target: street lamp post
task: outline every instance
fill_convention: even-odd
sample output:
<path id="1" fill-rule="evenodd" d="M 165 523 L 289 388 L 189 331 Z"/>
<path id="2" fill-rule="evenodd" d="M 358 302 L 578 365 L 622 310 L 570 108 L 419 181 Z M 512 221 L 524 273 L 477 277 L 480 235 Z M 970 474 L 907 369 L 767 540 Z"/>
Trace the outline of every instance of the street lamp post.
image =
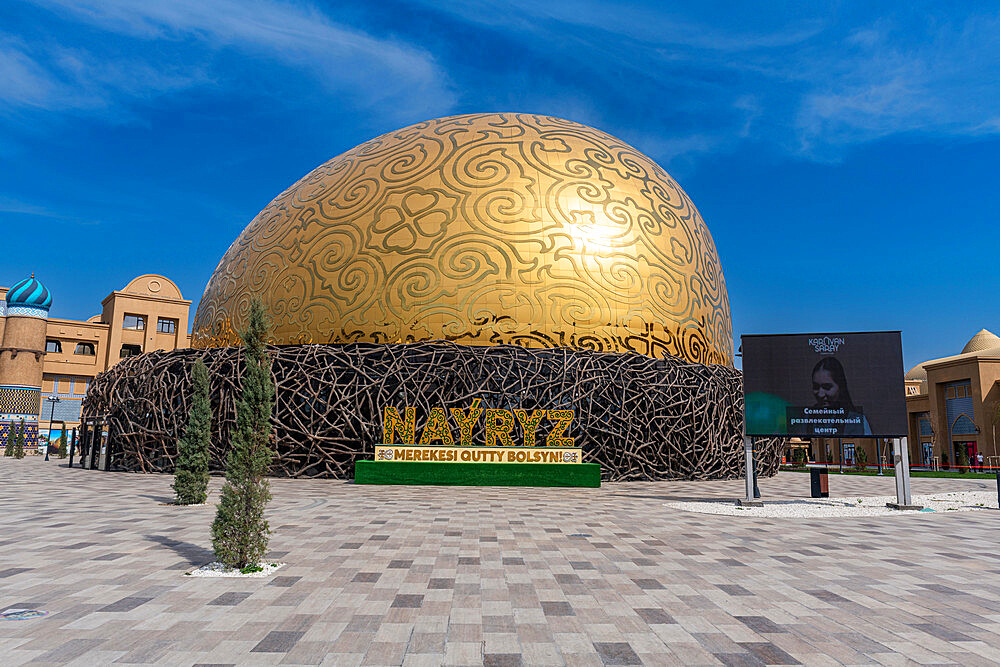
<path id="1" fill-rule="evenodd" d="M 49 461 L 49 449 L 51 442 L 51 433 L 54 416 L 55 405 L 60 401 L 59 397 L 54 395 L 47 397 L 51 405 L 50 418 L 46 448 L 45 461 Z"/>

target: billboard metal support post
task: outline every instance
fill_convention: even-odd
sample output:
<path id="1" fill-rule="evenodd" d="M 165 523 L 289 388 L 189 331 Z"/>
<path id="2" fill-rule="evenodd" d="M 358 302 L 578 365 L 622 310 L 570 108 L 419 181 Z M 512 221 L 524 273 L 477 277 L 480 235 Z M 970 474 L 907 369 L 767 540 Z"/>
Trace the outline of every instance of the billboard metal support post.
<path id="1" fill-rule="evenodd" d="M 911 504 L 909 460 L 907 437 L 893 439 L 893 458 L 895 469 L 895 474 L 897 497 L 897 503 L 886 503 L 887 507 L 902 510 L 921 510 L 922 506 Z"/>
<path id="2" fill-rule="evenodd" d="M 746 485 L 744 498 L 737 501 L 737 505 L 748 507 L 762 507 L 763 503 L 755 498 L 760 498 L 759 490 L 755 495 L 756 486 L 755 481 L 755 469 L 752 437 L 744 436 L 745 470 Z"/>
<path id="3" fill-rule="evenodd" d="M 752 461 L 753 483 L 753 498 L 758 500 L 761 496 L 760 491 L 758 485 L 757 462 L 754 456 Z"/>

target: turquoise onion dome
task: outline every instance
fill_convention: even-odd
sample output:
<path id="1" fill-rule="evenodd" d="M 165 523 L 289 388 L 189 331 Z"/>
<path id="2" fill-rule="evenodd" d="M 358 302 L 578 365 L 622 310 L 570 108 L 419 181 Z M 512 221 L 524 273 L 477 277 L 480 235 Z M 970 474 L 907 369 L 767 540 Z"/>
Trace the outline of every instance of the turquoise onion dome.
<path id="1" fill-rule="evenodd" d="M 32 276 L 17 283 L 10 288 L 6 296 L 7 306 L 27 306 L 42 309 L 48 312 L 52 301 L 50 291 L 40 282 Z"/>

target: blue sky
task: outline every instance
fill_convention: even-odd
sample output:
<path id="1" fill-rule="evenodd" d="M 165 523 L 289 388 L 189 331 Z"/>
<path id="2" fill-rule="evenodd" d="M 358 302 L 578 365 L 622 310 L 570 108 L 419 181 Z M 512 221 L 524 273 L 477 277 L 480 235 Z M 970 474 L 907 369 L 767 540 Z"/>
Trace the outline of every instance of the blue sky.
<path id="1" fill-rule="evenodd" d="M 1000 230 L 996 180 L 1000 143 L 1000 13 L 992 3 L 731 3 L 485 2 L 313 3 L 254 1 L 43 0 L 0 4 L 0 226 L 6 248 L 0 282 L 8 285 L 34 270 L 54 294 L 54 316 L 82 318 L 96 313 L 103 296 L 144 271 L 167 274 L 196 302 L 222 253 L 252 217 L 283 189 L 322 162 L 377 134 L 433 117 L 465 112 L 512 111 L 547 113 L 592 125 L 628 141 L 663 165 L 692 197 L 715 236 L 729 289 L 736 333 L 902 329 L 906 365 L 956 352 L 982 326 L 1000 333 L 1000 300 L 997 295 Z"/>

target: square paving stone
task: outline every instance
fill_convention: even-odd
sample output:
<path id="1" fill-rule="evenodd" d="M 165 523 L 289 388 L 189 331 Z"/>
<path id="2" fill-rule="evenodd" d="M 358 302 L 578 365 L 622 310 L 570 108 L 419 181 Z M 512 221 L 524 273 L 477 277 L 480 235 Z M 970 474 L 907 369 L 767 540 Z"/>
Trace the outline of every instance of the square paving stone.
<path id="1" fill-rule="evenodd" d="M 9 568 L 4 570 L 0 571 L 0 578 L 5 578 L 13 576 L 24 572 L 28 572 L 32 570 L 31 568 Z"/>
<path id="2" fill-rule="evenodd" d="M 734 618 L 759 634 L 778 633 L 785 633 L 788 631 L 765 617 L 761 616 L 735 616 Z"/>
<path id="3" fill-rule="evenodd" d="M 604 665 L 642 665 L 642 662 L 629 643 L 625 642 L 594 642 L 593 645 Z"/>
<path id="4" fill-rule="evenodd" d="M 574 616 L 575 612 L 569 603 L 564 601 L 552 601 L 548 602 L 541 602 L 542 609 L 545 616 Z"/>
<path id="5" fill-rule="evenodd" d="M 284 631 L 270 631 L 250 652 L 286 653 L 292 649 L 296 642 L 305 634 L 304 632 Z"/>
<path id="6" fill-rule="evenodd" d="M 763 663 L 769 665 L 798 665 L 802 664 L 782 649 L 775 645 L 769 642 L 740 642 L 739 645 L 746 649 L 759 659 Z"/>
<path id="7" fill-rule="evenodd" d="M 291 587 L 303 577 L 300 576 L 274 576 L 269 583 L 269 585 L 277 587 Z"/>
<path id="8" fill-rule="evenodd" d="M 424 597 L 423 595 L 410 594 L 397 594 L 392 602 L 391 606 L 395 608 L 418 608 L 422 605 Z"/>
<path id="9" fill-rule="evenodd" d="M 653 608 L 634 609 L 635 611 L 648 625 L 663 624 L 675 624 L 676 622 L 673 617 L 661 609 Z"/>
<path id="10" fill-rule="evenodd" d="M 230 591 L 222 594 L 208 603 L 209 605 L 232 606 L 238 605 L 241 602 L 252 595 L 252 593 L 246 592 L 238 592 Z"/>
<path id="11" fill-rule="evenodd" d="M 99 612 L 124 612 L 132 610 L 152 600 L 154 598 L 138 597 L 129 596 L 121 599 L 115 602 L 98 609 Z"/>

